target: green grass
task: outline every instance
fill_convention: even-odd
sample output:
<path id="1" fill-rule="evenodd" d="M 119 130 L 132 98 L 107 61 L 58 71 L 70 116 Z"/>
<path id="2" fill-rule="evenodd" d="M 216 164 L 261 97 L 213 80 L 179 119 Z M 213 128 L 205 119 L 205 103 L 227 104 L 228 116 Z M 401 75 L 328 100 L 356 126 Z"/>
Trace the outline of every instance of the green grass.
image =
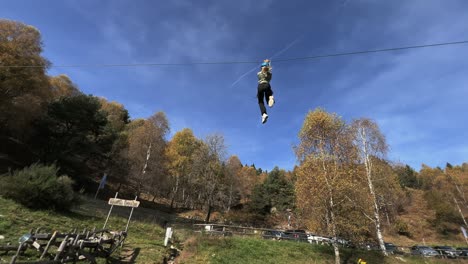
<path id="1" fill-rule="evenodd" d="M 197 236 L 193 242 L 187 245 L 184 254 L 189 256 L 183 259 L 182 263 L 190 264 L 197 263 L 228 263 L 232 264 L 241 263 L 334 263 L 334 256 L 333 247 L 325 246 L 312 245 L 308 243 L 301 243 L 289 241 L 278 241 L 266 240 L 258 238 L 243 238 L 239 237 L 225 238 L 220 238 Z M 372 252 L 356 250 L 341 250 L 341 258 L 344 263 L 356 263 L 359 258 L 363 258 L 370 263 L 382 263 L 383 256 L 376 252 Z"/>
<path id="2" fill-rule="evenodd" d="M 69 213 L 59 213 L 51 211 L 35 211 L 24 207 L 10 200 L 7 200 L 0 197 L 0 235 L 3 235 L 6 239 L 0 240 L 0 244 L 5 244 L 9 242 L 14 245 L 18 245 L 18 240 L 21 235 L 28 233 L 31 229 L 35 230 L 40 227 L 47 232 L 59 231 L 60 232 L 67 232 L 76 228 L 81 231 L 85 228 L 90 229 L 94 227 L 101 229 L 105 221 L 102 212 L 96 212 L 95 216 L 88 216 L 73 212 Z M 127 237 L 124 248 L 120 251 L 114 253 L 113 258 L 118 261 L 120 255 L 129 255 L 133 252 L 137 253 L 135 260 L 136 263 L 162 263 L 163 256 L 167 256 L 167 249 L 163 246 L 164 230 L 157 225 L 136 221 L 132 221 L 130 224 Z M 111 217 L 108 224 L 108 228 L 112 230 L 124 230 L 127 219 L 120 217 Z M 0 263 L 8 263 L 12 256 L 0 256 Z M 101 259 L 100 263 L 103 263 Z"/>
<path id="3" fill-rule="evenodd" d="M 332 247 L 285 241 L 275 241 L 258 238 L 244 238 L 240 237 L 220 238 L 198 235 L 194 235 L 190 229 L 175 229 L 175 235 L 183 242 L 183 250 L 178 262 L 187 264 L 204 263 L 222 264 L 251 263 L 334 263 L 334 253 Z M 0 245 L 9 242 L 17 246 L 19 237 L 33 229 L 40 227 L 49 232 L 57 231 L 66 232 L 76 228 L 80 230 L 87 228 L 101 228 L 105 220 L 107 207 L 105 205 L 100 209 L 84 205 L 89 210 L 81 210 L 70 213 L 59 213 L 51 211 L 35 211 L 24 207 L 12 201 L 0 198 L 0 235 L 6 236 L 4 240 L 0 240 Z M 125 246 L 122 250 L 115 253 L 110 261 L 100 259 L 97 263 L 128 263 L 131 254 L 135 252 L 134 263 L 162 263 L 163 257 L 168 255 L 168 251 L 163 245 L 164 231 L 160 226 L 140 220 L 132 220 Z M 468 261 L 458 260 L 425 259 L 414 257 L 405 257 L 405 263 L 393 257 L 385 258 L 377 252 L 357 250 L 341 249 L 341 259 L 343 263 L 355 263 L 360 257 L 369 263 L 385 263 L 389 264 L 406 263 L 410 264 L 437 263 L 468 263 Z M 113 230 L 121 230 L 125 228 L 126 218 L 122 217 L 110 217 L 109 228 Z M 12 254 L 8 256 L 0 256 L 0 263 L 9 263 Z M 127 256 L 124 261 L 119 260 L 121 256 Z M 32 252 L 29 256 L 36 256 L 36 252 Z M 89 208 L 93 208 L 93 214 Z"/>
<path id="4" fill-rule="evenodd" d="M 225 238 L 221 238 L 198 235 L 190 240 L 185 246 L 180 262 L 186 264 L 208 263 L 217 264 L 233 264 L 250 263 L 254 264 L 283 263 L 305 263 L 309 264 L 320 263 L 334 263 L 334 255 L 333 248 L 329 246 L 321 246 L 289 241 L 278 241 L 266 240 L 259 238 L 243 238 L 239 237 Z M 351 263 L 355 264 L 359 258 L 363 259 L 369 264 L 389 264 L 406 263 L 410 264 L 461 263 L 468 263 L 468 260 L 457 260 L 427 259 L 416 257 L 409 257 L 395 256 L 385 257 L 378 252 L 373 251 L 346 249 L 340 249 L 341 263 Z M 395 257 L 403 257 L 404 262 Z"/>

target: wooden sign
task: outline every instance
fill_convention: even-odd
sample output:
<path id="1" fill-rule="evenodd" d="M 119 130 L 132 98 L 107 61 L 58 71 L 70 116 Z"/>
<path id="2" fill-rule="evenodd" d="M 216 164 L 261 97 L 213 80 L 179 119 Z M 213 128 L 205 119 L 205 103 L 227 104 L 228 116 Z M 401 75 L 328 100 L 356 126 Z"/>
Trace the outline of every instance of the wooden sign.
<path id="1" fill-rule="evenodd" d="M 121 206 L 128 207 L 134 207 L 134 208 L 139 206 L 140 202 L 135 200 L 127 200 L 115 198 L 110 198 L 108 204 L 111 205 Z"/>

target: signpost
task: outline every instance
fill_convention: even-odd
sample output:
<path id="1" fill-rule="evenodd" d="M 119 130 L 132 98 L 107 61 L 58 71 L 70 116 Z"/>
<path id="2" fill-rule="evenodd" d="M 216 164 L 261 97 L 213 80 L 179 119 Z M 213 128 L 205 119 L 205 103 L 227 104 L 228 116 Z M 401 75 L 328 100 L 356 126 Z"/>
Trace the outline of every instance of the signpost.
<path id="1" fill-rule="evenodd" d="M 108 202 L 109 205 L 111 205 L 109 212 L 104 225 L 102 229 L 105 229 L 109 218 L 113 208 L 113 206 L 117 206 L 130 207 L 132 208 L 129 216 L 125 230 L 126 233 L 128 231 L 128 227 L 133 213 L 134 208 L 138 207 L 140 203 L 141 202 L 137 201 L 137 197 L 136 195 L 134 200 L 129 200 L 121 199 L 117 198 L 118 194 L 118 192 L 117 192 L 114 198 L 110 198 Z"/>
<path id="2" fill-rule="evenodd" d="M 172 237 L 173 232 L 171 227 L 167 227 L 166 232 L 164 243 L 165 248 L 167 246 L 169 241 Z"/>
<path id="3" fill-rule="evenodd" d="M 110 198 L 108 204 L 111 205 L 121 206 L 128 207 L 133 207 L 135 208 L 139 206 L 140 202 L 136 200 L 127 200 L 115 198 Z"/>

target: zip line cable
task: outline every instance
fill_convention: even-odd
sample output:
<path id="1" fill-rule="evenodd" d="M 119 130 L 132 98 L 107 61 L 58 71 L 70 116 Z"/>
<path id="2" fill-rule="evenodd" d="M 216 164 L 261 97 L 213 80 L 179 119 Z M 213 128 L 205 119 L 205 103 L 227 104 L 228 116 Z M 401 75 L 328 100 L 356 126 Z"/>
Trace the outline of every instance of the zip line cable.
<path id="1" fill-rule="evenodd" d="M 332 57 L 344 56 L 364 54 L 373 53 L 394 51 L 411 49 L 424 48 L 442 46 L 455 45 L 464 44 L 468 44 L 468 40 L 463 41 L 453 42 L 440 43 L 421 45 L 401 47 L 382 49 L 362 51 L 358 51 L 345 53 L 341 53 L 322 55 L 303 57 L 292 58 L 280 59 L 275 60 L 275 62 L 284 62 L 302 60 L 307 60 L 323 58 Z"/>
<path id="2" fill-rule="evenodd" d="M 215 65 L 238 64 L 258 64 L 260 60 L 253 61 L 229 61 L 197 62 L 175 63 L 137 63 L 115 64 L 81 64 L 59 65 L 52 65 L 51 68 L 72 68 L 95 67 L 131 67 L 154 66 L 180 66 L 203 65 Z M 463 41 L 438 43 L 421 45 L 399 47 L 391 48 L 370 50 L 341 53 L 336 53 L 320 55 L 291 58 L 278 59 L 274 60 L 275 63 L 282 62 L 286 62 L 304 60 L 310 60 L 324 58 L 355 55 L 374 53 L 385 52 L 432 47 L 453 45 L 468 44 L 468 39 Z M 44 67 L 44 65 L 0 65 L 0 68 L 39 68 Z"/>

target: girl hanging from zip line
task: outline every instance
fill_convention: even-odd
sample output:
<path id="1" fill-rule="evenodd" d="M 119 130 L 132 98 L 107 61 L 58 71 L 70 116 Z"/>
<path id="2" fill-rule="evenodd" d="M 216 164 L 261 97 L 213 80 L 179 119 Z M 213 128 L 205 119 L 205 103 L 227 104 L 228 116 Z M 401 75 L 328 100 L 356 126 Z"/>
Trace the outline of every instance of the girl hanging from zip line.
<path id="1" fill-rule="evenodd" d="M 261 71 L 257 73 L 258 81 L 258 86 L 257 93 L 258 103 L 260 108 L 262 120 L 262 125 L 268 120 L 268 116 L 264 102 L 265 100 L 268 102 L 268 106 L 271 107 L 274 105 L 275 101 L 274 102 L 273 92 L 271 88 L 270 83 L 272 76 L 270 60 L 265 59 L 261 66 Z"/>

